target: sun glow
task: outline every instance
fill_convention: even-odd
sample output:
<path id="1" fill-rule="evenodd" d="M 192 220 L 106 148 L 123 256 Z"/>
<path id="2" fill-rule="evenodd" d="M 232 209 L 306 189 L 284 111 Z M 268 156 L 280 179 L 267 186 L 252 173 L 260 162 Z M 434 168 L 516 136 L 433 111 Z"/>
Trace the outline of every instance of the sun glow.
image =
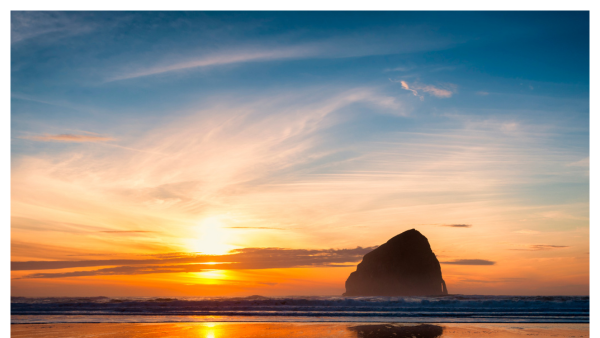
<path id="1" fill-rule="evenodd" d="M 230 238 L 229 230 L 225 229 L 221 217 L 216 216 L 204 219 L 196 228 L 197 236 L 195 239 L 190 240 L 190 249 L 195 252 L 200 252 L 204 254 L 215 255 L 220 255 L 225 254 L 236 246 L 227 244 L 227 242 Z"/>
<path id="2" fill-rule="evenodd" d="M 196 276 L 203 279 L 223 279 L 227 277 L 227 274 L 225 270 L 206 270 L 208 271 L 204 271 L 195 273 Z"/>
<path id="3" fill-rule="evenodd" d="M 197 272 L 193 273 L 194 277 L 197 278 L 194 283 L 195 284 L 213 285 L 218 284 L 222 284 L 227 281 L 230 277 L 228 271 L 224 270 L 205 270 L 207 271 Z"/>

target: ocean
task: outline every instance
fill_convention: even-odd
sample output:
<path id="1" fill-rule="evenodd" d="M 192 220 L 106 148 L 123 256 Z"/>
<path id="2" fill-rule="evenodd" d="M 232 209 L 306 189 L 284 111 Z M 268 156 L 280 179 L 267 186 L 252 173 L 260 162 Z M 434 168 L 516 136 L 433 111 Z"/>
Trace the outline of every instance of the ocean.
<path id="1" fill-rule="evenodd" d="M 451 295 L 436 297 L 352 297 L 330 296 L 265 297 L 261 296 L 239 297 L 64 297 L 41 298 L 11 297 L 11 324 L 58 323 L 158 323 L 181 322 L 305 322 L 422 323 L 589 323 L 589 296 L 494 296 L 472 295 Z"/>

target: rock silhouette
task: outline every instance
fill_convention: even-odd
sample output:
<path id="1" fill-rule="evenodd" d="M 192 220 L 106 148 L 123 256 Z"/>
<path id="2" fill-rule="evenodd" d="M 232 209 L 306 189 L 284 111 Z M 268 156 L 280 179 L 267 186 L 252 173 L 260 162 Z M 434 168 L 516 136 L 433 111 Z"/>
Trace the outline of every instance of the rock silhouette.
<path id="1" fill-rule="evenodd" d="M 426 237 L 416 230 L 411 229 L 392 238 L 387 242 L 364 256 L 362 262 L 358 264 L 356 271 L 351 273 L 345 284 L 346 291 L 343 296 L 424 296 L 447 295 L 448 291 L 442 276 L 440 264 L 432 250 Z"/>
<path id="2" fill-rule="evenodd" d="M 362 325 L 349 327 L 348 330 L 356 332 L 357 338 L 385 338 L 389 337 L 398 338 L 412 338 L 416 337 L 421 338 L 436 338 L 442 336 L 444 330 L 442 326 L 428 324 L 412 325 L 384 324 L 372 324 L 370 325 Z"/>

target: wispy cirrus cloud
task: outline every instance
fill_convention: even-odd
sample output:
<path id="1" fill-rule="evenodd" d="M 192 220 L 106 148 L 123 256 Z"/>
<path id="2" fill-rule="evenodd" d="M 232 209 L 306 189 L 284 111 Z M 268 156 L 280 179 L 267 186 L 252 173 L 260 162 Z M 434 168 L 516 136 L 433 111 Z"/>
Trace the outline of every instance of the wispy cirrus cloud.
<path id="1" fill-rule="evenodd" d="M 506 278 L 498 278 L 490 280 L 476 279 L 463 279 L 459 280 L 462 282 L 471 283 L 486 283 L 484 284 L 493 283 L 508 283 L 519 282 L 527 279 L 523 278 L 512 278 L 508 277 Z"/>
<path id="2" fill-rule="evenodd" d="M 523 234 L 537 234 L 541 233 L 538 231 L 525 229 L 521 229 L 523 230 L 514 231 L 514 233 Z"/>
<path id="3" fill-rule="evenodd" d="M 417 89 L 419 89 L 432 95 L 439 98 L 448 98 L 452 96 L 454 92 L 449 90 L 436 87 L 431 85 L 426 85 L 428 86 L 417 87 Z"/>
<path id="4" fill-rule="evenodd" d="M 404 72 L 408 71 L 412 69 L 412 67 L 405 67 L 399 66 L 401 67 L 389 68 L 384 69 L 384 72 Z"/>
<path id="5" fill-rule="evenodd" d="M 572 163 L 567 164 L 567 166 L 582 167 L 589 167 L 590 163 L 589 157 L 587 157 L 575 162 L 570 162 Z"/>
<path id="6" fill-rule="evenodd" d="M 537 244 L 533 245 L 530 245 L 525 248 L 519 248 L 511 249 L 509 250 L 524 251 L 541 251 L 558 249 L 567 248 L 570 246 L 557 245 Z"/>
<path id="7" fill-rule="evenodd" d="M 221 216 L 223 238 L 217 237 L 215 241 L 242 247 L 266 247 L 275 244 L 282 247 L 353 247 L 359 243 L 370 246 L 382 243 L 399 229 L 397 219 L 403 219 L 408 224 L 432 223 L 439 230 L 442 224 L 489 223 L 479 211 L 497 198 L 490 199 L 490 192 L 499 192 L 498 187 L 537 180 L 513 169 L 536 153 L 558 163 L 562 154 L 543 152 L 520 134 L 505 139 L 504 134 L 488 126 L 474 125 L 464 129 L 430 132 L 396 131 L 392 134 L 365 135 L 367 139 L 354 143 L 354 133 L 333 144 L 332 133 L 340 122 L 353 118 L 373 117 L 375 111 L 395 112 L 404 103 L 373 88 L 348 90 L 330 89 L 319 91 L 280 91 L 266 97 L 219 98 L 219 103 L 205 102 L 186 116 L 118 143 L 144 152 L 93 146 L 94 151 L 86 152 L 74 149 L 60 156 L 25 157 L 15 164 L 13 202 L 14 216 L 32 216 L 45 220 L 98 226 L 75 233 L 56 232 L 54 225 L 38 226 L 52 242 L 79 249 L 69 253 L 118 253 L 107 258 L 141 258 L 121 255 L 124 247 L 136 253 L 187 251 L 202 252 L 204 247 L 195 243 L 205 235 L 196 230 L 206 217 Z M 177 265 L 199 265 L 200 260 L 187 263 L 165 261 L 136 263 L 111 260 L 111 264 L 51 271 L 23 271 L 14 273 L 18 278 L 30 273 L 72 273 L 76 271 L 149 266 L 156 268 L 104 270 L 96 274 L 169 272 Z M 452 196 L 454 203 L 434 206 L 422 199 L 415 202 L 412 196 Z M 217 261 L 217 268 L 228 269 L 257 267 L 242 259 Z M 27 255 L 15 255 L 13 260 L 40 261 L 48 258 L 49 250 L 27 251 Z M 156 230 L 161 236 L 141 233 L 134 237 L 99 230 Z M 34 241 L 29 230 L 14 226 L 15 239 Z M 449 249 L 443 261 L 451 261 L 456 257 L 475 257 L 488 255 L 484 249 L 481 255 L 463 255 Z M 451 239 L 439 240 L 439 231 L 433 231 L 427 237 L 442 243 Z M 449 230 L 440 232 L 456 236 L 471 230 Z M 289 262 L 270 262 L 261 266 L 290 266 Z M 253 230 L 240 227 L 269 227 L 287 230 Z M 411 205 L 412 216 L 408 217 L 402 205 Z M 353 109 L 367 106 L 369 111 L 356 113 Z M 73 211 L 66 217 L 59 212 L 68 208 Z M 456 210 L 470 210 L 468 215 L 456 214 Z M 70 257 L 60 257 L 56 254 L 53 259 L 68 261 Z M 403 117 L 396 116 L 387 121 L 404 121 Z M 330 262 L 328 266 L 356 263 Z M 455 262 L 443 266 L 462 268 Z M 207 269 L 201 266 L 191 266 L 187 269 Z M 103 259 L 81 255 L 81 259 Z M 31 204 L 32 195 L 40 200 Z M 477 269 L 497 270 L 485 266 Z M 548 167 L 540 165 L 541 173 Z M 58 212 L 45 213 L 49 208 Z"/>
<path id="8" fill-rule="evenodd" d="M 97 142 L 112 141 L 116 139 L 107 136 L 103 136 L 92 134 L 44 134 L 46 135 L 32 136 L 27 136 L 22 138 L 38 141 L 46 141 L 69 142 Z"/>
<path id="9" fill-rule="evenodd" d="M 233 226 L 231 227 L 226 227 L 224 228 L 233 229 L 249 229 L 266 230 L 287 230 L 289 229 L 270 227 L 255 227 L 237 226 Z"/>
<path id="10" fill-rule="evenodd" d="M 240 63 L 298 59 L 303 58 L 342 58 L 409 53 L 419 51 L 444 49 L 462 42 L 452 39 L 442 38 L 431 40 L 421 38 L 423 32 L 419 29 L 411 29 L 404 26 L 399 26 L 394 28 L 390 27 L 385 33 L 389 34 L 389 29 L 395 29 L 411 43 L 395 44 L 387 43 L 379 30 L 366 31 L 357 36 L 356 34 L 342 35 L 338 34 L 320 37 L 299 43 L 288 43 L 284 44 L 276 43 L 279 39 L 256 41 L 252 43 L 241 41 L 236 42 L 237 48 L 224 48 L 204 55 L 205 50 L 197 50 L 185 48 L 185 56 L 177 60 L 172 60 L 172 55 L 156 54 L 156 59 L 170 60 L 153 64 L 145 63 L 141 68 L 136 66 L 124 69 L 118 74 L 108 77 L 104 82 L 111 82 L 198 68 L 218 66 Z M 410 68 L 397 67 L 386 71 L 400 71 Z M 289 36 L 280 36 L 281 41 L 289 41 Z M 133 64 L 138 64 L 140 60 L 134 60 Z"/>
<path id="11" fill-rule="evenodd" d="M 137 78 L 167 73 L 198 68 L 208 67 L 248 62 L 257 62 L 271 60 L 297 58 L 313 55 L 314 51 L 309 47 L 298 47 L 294 48 L 264 49 L 263 50 L 235 51 L 222 52 L 218 54 L 203 56 L 183 61 L 168 63 L 161 65 L 152 66 L 124 73 L 107 79 L 105 82 L 111 82 Z"/>
<path id="12" fill-rule="evenodd" d="M 488 260 L 478 259 L 458 259 L 456 260 L 450 261 L 440 262 L 440 264 L 461 265 L 494 265 L 496 262 Z"/>
<path id="13" fill-rule="evenodd" d="M 99 231 L 102 233 L 119 233 L 123 234 L 138 233 L 153 233 L 156 231 L 151 231 L 133 230 L 108 230 L 104 231 Z"/>
<path id="14" fill-rule="evenodd" d="M 61 12 L 39 11 L 13 11 L 11 14 L 11 43 L 15 43 L 40 36 L 50 34 L 72 35 L 85 33 L 90 31 L 94 28 L 95 24 L 89 20 L 87 20 L 78 13 Z"/>
<path id="15" fill-rule="evenodd" d="M 414 96 L 418 97 L 422 100 L 424 100 L 424 97 L 422 93 L 427 93 L 432 96 L 439 98 L 450 98 L 456 91 L 456 85 L 452 84 L 446 84 L 446 88 L 441 88 L 431 85 L 411 84 L 410 86 L 405 80 L 394 80 L 390 79 L 391 82 L 395 82 L 401 84 L 402 89 L 412 92 Z"/>

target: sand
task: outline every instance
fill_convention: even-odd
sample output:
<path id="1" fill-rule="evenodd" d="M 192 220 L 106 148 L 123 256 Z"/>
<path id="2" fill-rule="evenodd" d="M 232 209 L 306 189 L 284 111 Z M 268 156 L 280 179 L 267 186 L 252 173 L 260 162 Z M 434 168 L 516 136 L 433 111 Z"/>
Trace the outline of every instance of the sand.
<path id="1" fill-rule="evenodd" d="M 527 337 L 589 337 L 589 324 L 398 324 L 340 323 L 120 323 L 70 324 L 11 324 L 12 337 L 46 337 L 65 338 L 69 337 L 104 338 L 112 337 L 127 338 L 141 337 L 222 338 L 259 338 L 282 337 L 286 338 L 309 337 L 380 338 L 384 337 L 405 338 L 457 338 L 486 337 L 492 338 Z"/>

